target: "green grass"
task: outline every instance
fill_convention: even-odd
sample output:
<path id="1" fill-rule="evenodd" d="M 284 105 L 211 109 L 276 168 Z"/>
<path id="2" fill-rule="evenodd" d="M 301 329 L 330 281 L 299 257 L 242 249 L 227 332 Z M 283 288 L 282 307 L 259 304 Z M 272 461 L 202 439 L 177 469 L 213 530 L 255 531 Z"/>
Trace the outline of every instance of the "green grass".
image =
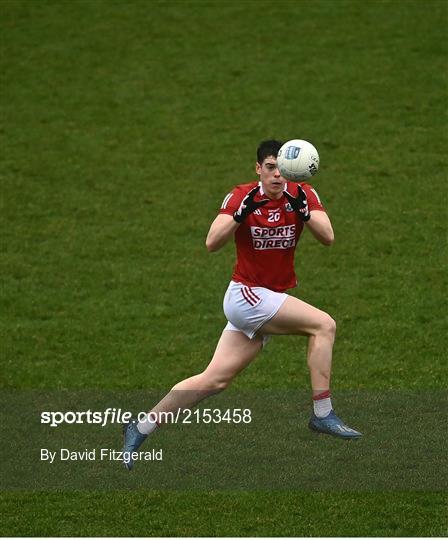
<path id="1" fill-rule="evenodd" d="M 319 148 L 322 167 L 314 183 L 330 214 L 336 233 L 336 244 L 328 250 L 304 236 L 296 257 L 300 285 L 296 295 L 330 312 L 338 322 L 333 385 L 337 389 L 398 390 L 445 389 L 446 316 L 442 298 L 446 297 L 446 124 L 447 6 L 443 1 L 206 1 L 1 1 L 1 67 L 0 124 L 2 203 L 2 389 L 166 389 L 179 380 L 205 367 L 224 323 L 221 302 L 235 256 L 231 246 L 210 256 L 204 248 L 204 238 L 225 194 L 236 184 L 254 179 L 255 146 L 264 138 L 306 138 Z M 314 494 L 265 492 L 241 493 L 158 493 L 142 492 L 3 493 L 2 534 L 19 535 L 436 535 L 446 534 L 443 493 Z M 305 340 L 290 337 L 274 339 L 262 356 L 234 384 L 238 389 L 306 389 Z"/>
<path id="2" fill-rule="evenodd" d="M 445 499 L 442 494 L 412 494 L 408 493 L 368 494 L 338 493 L 336 498 L 326 493 L 238 492 L 213 492 L 187 494 L 148 491 L 127 492 L 111 492 L 105 497 L 103 492 L 47 493 L 36 492 L 28 495 L 4 495 L 2 502 L 2 515 L 8 516 L 8 532 L 20 531 L 22 535 L 101 536 L 105 535 L 128 536 L 194 536 L 206 533 L 212 536 L 267 536 L 277 533 L 286 536 L 373 536 L 438 536 L 446 534 Z M 34 512 L 33 520 L 28 518 Z"/>

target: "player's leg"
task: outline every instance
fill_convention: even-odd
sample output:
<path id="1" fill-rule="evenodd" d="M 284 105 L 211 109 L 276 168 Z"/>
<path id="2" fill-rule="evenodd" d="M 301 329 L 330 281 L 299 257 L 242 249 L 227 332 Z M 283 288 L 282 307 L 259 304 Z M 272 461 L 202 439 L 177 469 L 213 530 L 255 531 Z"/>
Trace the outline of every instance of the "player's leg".
<path id="1" fill-rule="evenodd" d="M 150 412 L 152 417 L 160 417 L 160 423 L 164 423 L 166 417 L 158 413 L 175 412 L 179 409 L 190 408 L 194 406 L 202 400 L 227 388 L 237 374 L 243 370 L 255 357 L 262 347 L 262 338 L 258 336 L 250 339 L 241 331 L 224 330 L 221 336 L 212 359 L 206 369 L 201 373 L 184 380 L 175 385 L 172 389 Z"/>
<path id="2" fill-rule="evenodd" d="M 262 326 L 260 330 L 261 334 L 294 334 L 305 335 L 309 337 L 307 359 L 310 373 L 313 396 L 313 414 L 310 420 L 309 427 L 314 430 L 347 439 L 358 438 L 361 434 L 345 425 L 335 414 L 332 408 L 330 396 L 330 384 L 332 360 L 332 353 L 336 330 L 336 323 L 328 314 L 294 297 L 288 296 L 274 317 Z"/>
<path id="3" fill-rule="evenodd" d="M 192 408 L 202 400 L 227 388 L 236 375 L 246 367 L 255 357 L 262 347 L 263 339 L 259 336 L 250 339 L 241 331 L 224 330 L 217 345 L 213 358 L 205 370 L 199 374 L 184 380 L 174 386 L 168 394 L 138 423 L 134 420 L 128 423 L 124 428 L 124 450 L 123 463 L 129 471 L 133 466 L 132 452 L 136 450 L 156 427 L 167 420 L 168 416 L 166 413 L 175 413 L 180 409 Z"/>
<path id="4" fill-rule="evenodd" d="M 332 353 L 336 330 L 336 323 L 327 313 L 289 295 L 274 317 L 260 328 L 260 334 L 296 334 L 309 336 L 308 353 L 307 359 L 310 372 L 313 393 L 318 394 L 328 390 L 330 385 Z"/>

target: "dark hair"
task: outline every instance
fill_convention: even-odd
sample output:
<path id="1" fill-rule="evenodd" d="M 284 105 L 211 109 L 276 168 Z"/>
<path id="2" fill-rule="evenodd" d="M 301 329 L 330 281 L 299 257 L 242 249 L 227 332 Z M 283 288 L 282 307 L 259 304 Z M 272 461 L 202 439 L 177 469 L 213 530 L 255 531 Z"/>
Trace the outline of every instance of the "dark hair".
<path id="1" fill-rule="evenodd" d="M 278 152 L 283 144 L 283 142 L 276 140 L 266 140 L 262 141 L 257 149 L 257 160 L 259 164 L 262 164 L 265 159 L 270 156 L 277 157 Z"/>

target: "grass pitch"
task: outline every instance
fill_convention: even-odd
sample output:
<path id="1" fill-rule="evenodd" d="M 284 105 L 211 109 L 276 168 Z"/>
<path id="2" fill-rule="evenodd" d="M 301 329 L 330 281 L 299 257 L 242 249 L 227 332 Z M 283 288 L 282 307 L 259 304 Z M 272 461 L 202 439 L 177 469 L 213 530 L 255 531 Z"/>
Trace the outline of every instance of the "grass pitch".
<path id="1" fill-rule="evenodd" d="M 255 148 L 262 138 L 306 138 L 318 146 L 322 168 L 313 182 L 332 218 L 337 243 L 328 250 L 304 235 L 296 257 L 300 286 L 294 294 L 330 312 L 338 323 L 333 385 L 337 401 L 337 390 L 441 390 L 445 388 L 446 316 L 442 300 L 447 288 L 443 269 L 446 262 L 446 3 L 439 1 L 299 1 L 190 2 L 170 1 L 2 1 L 1 7 L 1 156 L 3 257 L 2 262 L 2 389 L 154 389 L 162 391 L 207 365 L 224 322 L 220 303 L 235 259 L 231 245 L 213 256 L 204 251 L 204 238 L 224 196 L 233 185 L 254 179 Z M 375 493 L 225 492 L 189 493 L 156 492 L 150 491 L 125 492 L 4 492 L 0 498 L 4 509 L 1 530 L 4 535 L 123 535 L 404 536 L 446 534 L 445 494 L 432 492 Z M 290 389 L 308 387 L 304 339 L 276 338 L 254 364 L 234 382 L 237 389 Z"/>

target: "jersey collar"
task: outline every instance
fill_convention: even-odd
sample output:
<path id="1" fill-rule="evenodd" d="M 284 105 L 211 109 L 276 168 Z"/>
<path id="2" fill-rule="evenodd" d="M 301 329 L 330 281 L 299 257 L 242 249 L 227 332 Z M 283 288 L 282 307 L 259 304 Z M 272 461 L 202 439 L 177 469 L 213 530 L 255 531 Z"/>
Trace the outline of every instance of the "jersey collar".
<path id="1" fill-rule="evenodd" d="M 264 192 L 261 181 L 259 181 L 258 184 L 260 188 L 259 193 L 260 196 L 263 196 L 264 194 Z M 285 184 L 284 191 L 288 191 L 288 182 L 285 182 Z"/>

